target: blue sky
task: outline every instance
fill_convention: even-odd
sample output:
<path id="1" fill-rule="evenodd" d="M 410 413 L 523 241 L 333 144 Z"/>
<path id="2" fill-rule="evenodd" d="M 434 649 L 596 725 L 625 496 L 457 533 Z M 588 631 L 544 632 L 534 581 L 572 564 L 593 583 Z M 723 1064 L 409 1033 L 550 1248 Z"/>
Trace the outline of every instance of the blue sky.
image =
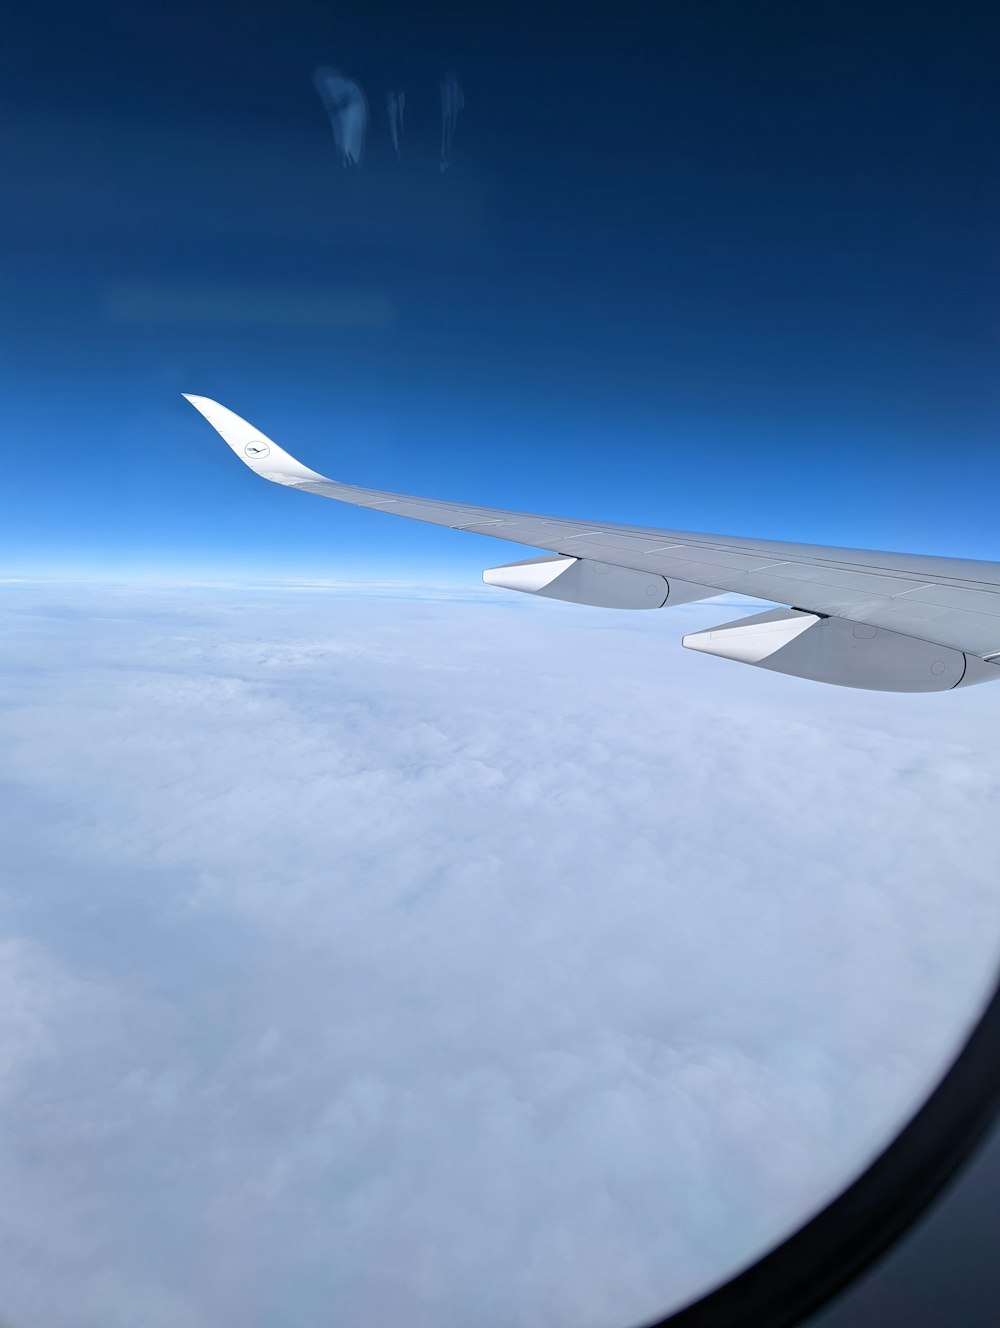
<path id="1" fill-rule="evenodd" d="M 545 7 L 519 12 L 250 5 L 162 9 L 106 4 L 92 10 L 46 5 L 21 14 L 2 69 L 6 90 L 2 308 L 9 331 L 0 364 L 8 458 L 0 552 L 7 574 L 395 576 L 471 579 L 510 548 L 346 510 L 254 484 L 179 397 L 182 390 L 217 396 L 320 469 L 348 480 L 568 515 L 995 558 L 998 148 L 991 90 L 999 25 L 981 13 L 916 6 L 905 25 L 865 7 L 599 7 L 570 21 Z M 361 169 L 343 170 L 310 75 L 317 64 L 337 64 L 366 87 L 372 115 Z M 466 94 L 450 171 L 437 170 L 438 80 L 453 67 Z M 382 99 L 392 85 L 408 90 L 404 162 L 392 158 Z"/>

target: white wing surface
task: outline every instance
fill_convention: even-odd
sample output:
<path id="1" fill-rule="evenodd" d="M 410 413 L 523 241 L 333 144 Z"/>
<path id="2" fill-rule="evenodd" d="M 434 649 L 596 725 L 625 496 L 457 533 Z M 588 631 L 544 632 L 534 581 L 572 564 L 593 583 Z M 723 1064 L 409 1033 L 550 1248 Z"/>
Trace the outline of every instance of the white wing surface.
<path id="1" fill-rule="evenodd" d="M 685 646 L 785 673 L 839 684 L 900 691 L 943 690 L 1000 677 L 1000 563 L 881 552 L 550 517 L 412 496 L 340 483 L 308 468 L 236 414 L 208 398 L 184 394 L 246 465 L 267 480 L 339 501 L 546 550 L 553 555 L 487 571 L 486 582 L 543 595 L 611 607 L 654 608 L 733 592 L 789 606 L 791 611 L 763 615 L 685 637 Z"/>

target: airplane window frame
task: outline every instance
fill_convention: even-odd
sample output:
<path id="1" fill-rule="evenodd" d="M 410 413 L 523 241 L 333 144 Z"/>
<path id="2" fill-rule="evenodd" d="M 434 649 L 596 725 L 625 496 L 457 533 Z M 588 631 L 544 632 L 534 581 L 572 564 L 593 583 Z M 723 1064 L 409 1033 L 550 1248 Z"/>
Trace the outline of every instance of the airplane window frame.
<path id="1" fill-rule="evenodd" d="M 876 1160 L 830 1204 L 759 1260 L 701 1298 L 651 1324 L 647 1328 L 789 1328 L 803 1323 L 848 1286 L 906 1232 L 974 1153 L 1000 1112 L 1000 973 L 989 1000 L 955 1060 L 930 1095 Z"/>

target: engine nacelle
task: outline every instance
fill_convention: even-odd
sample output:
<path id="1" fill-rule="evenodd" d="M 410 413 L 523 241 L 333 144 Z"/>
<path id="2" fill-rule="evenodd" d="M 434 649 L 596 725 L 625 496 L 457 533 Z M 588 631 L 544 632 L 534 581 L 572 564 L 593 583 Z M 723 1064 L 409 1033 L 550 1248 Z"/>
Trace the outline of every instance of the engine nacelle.
<path id="1" fill-rule="evenodd" d="M 544 555 L 539 557 L 483 571 L 485 584 L 591 606 L 628 609 L 650 609 L 708 598 L 720 593 L 710 588 L 672 579 L 668 582 L 664 577 L 589 559 L 564 556 Z"/>
<path id="2" fill-rule="evenodd" d="M 1000 678 L 1000 667 L 975 656 L 882 628 L 835 617 L 826 617 L 792 609 L 777 609 L 683 637 L 684 647 L 794 676 L 842 686 L 897 692 L 926 692 L 947 690 Z"/>

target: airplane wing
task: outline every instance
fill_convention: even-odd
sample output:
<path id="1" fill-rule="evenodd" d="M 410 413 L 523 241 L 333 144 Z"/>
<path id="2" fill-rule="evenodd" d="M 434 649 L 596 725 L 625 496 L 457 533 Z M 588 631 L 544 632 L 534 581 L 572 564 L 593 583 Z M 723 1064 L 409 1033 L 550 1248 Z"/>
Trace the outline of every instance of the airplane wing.
<path id="1" fill-rule="evenodd" d="M 269 481 L 348 503 L 455 529 L 483 534 L 548 551 L 544 556 L 486 571 L 486 583 L 581 603 L 624 608 L 658 608 L 732 592 L 788 606 L 684 637 L 686 647 L 789 674 L 842 685 L 894 691 L 939 691 L 1000 678 L 1000 563 L 861 550 L 567 519 L 411 496 L 341 483 L 306 467 L 238 415 L 209 398 L 184 394 L 249 468 Z"/>

